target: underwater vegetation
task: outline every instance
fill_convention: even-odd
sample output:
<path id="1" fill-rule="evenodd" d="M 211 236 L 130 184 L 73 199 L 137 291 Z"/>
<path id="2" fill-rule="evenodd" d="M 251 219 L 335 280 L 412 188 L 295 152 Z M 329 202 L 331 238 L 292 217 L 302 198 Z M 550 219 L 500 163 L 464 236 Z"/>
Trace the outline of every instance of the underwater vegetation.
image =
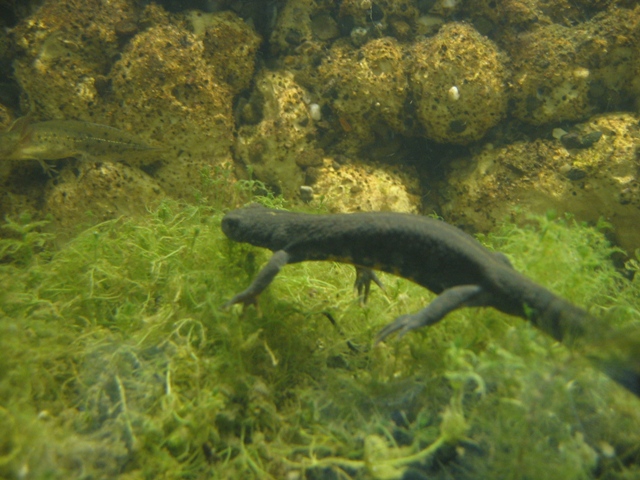
<path id="1" fill-rule="evenodd" d="M 376 332 L 399 314 L 423 307 L 433 297 L 428 291 L 399 278 L 382 274 L 387 293 L 376 290 L 363 308 L 352 293 L 353 273 L 349 266 L 325 262 L 289 265 L 261 297 L 261 309 L 222 311 L 220 306 L 248 283 L 268 257 L 268 252 L 227 241 L 219 228 L 223 212 L 214 207 L 166 201 L 142 218 L 110 220 L 93 226 L 62 247 L 27 216 L 9 220 L 0 253 L 0 478 L 191 478 L 386 479 L 405 478 L 534 479 L 552 476 L 565 479 L 624 479 L 640 477 L 640 412 L 637 399 L 599 372 L 582 356 L 551 340 L 524 321 L 487 309 L 472 308 L 454 312 L 439 324 L 396 341 L 372 347 Z M 640 277 L 628 281 L 610 264 L 613 251 L 600 229 L 551 215 L 530 218 L 522 228 L 509 221 L 481 242 L 506 254 L 518 270 L 609 322 L 612 330 L 639 331 Z M 263 196 L 260 202 L 282 208 L 282 199 Z M 637 273 L 638 259 L 626 266 Z"/>

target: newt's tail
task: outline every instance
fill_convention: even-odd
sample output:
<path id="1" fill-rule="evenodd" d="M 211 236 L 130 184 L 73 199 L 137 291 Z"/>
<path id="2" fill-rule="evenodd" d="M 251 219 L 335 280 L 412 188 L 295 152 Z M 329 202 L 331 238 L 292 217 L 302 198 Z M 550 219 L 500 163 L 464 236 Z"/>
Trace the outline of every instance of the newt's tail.
<path id="1" fill-rule="evenodd" d="M 585 354 L 601 371 L 631 392 L 640 398 L 640 332 L 636 328 L 617 330 L 606 335 L 598 341 L 593 342 Z"/>
<path id="2" fill-rule="evenodd" d="M 594 317 L 584 310 L 559 297 L 554 296 L 541 311 L 532 310 L 528 319 L 536 326 L 578 353 L 583 355 L 605 374 L 640 398 L 640 332 L 638 328 L 618 329 L 602 319 Z"/>

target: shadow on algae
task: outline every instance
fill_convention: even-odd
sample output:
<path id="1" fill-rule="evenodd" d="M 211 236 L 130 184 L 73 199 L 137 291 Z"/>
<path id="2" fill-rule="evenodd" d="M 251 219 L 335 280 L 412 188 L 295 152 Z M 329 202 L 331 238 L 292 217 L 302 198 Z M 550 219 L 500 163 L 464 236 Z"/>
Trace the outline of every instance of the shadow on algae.
<path id="1" fill-rule="evenodd" d="M 11 235 L 0 241 L 0 477 L 22 479 L 154 479 L 247 478 L 300 479 L 640 479 L 640 402 L 593 368 L 585 358 L 544 336 L 524 321 L 489 309 L 471 308 L 457 311 L 435 326 L 372 348 L 376 332 L 398 315 L 422 308 L 433 297 L 428 291 L 396 277 L 382 274 L 387 293 L 376 289 L 366 307 L 360 306 L 352 291 L 353 267 L 327 262 L 290 265 L 261 297 L 261 309 L 222 311 L 219 306 L 247 285 L 269 254 L 265 251 L 228 241 L 220 231 L 221 209 L 166 202 L 142 219 L 118 219 L 94 225 L 60 248 L 27 217 L 7 222 Z M 610 265 L 611 249 L 600 230 L 550 215 L 528 218 L 520 228 L 509 222 L 481 242 L 508 255 L 517 269 L 610 322 L 611 328 L 639 332 L 640 274 L 629 282 Z M 627 267 L 638 270 L 638 262 L 630 260 Z M 262 197 L 273 206 L 279 199 Z M 616 350 L 616 345 L 593 346 Z"/>

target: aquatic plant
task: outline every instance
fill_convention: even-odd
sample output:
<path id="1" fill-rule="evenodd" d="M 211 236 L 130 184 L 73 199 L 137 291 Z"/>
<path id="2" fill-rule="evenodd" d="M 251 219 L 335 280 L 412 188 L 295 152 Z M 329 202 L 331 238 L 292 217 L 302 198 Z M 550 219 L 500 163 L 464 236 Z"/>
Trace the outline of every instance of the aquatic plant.
<path id="1" fill-rule="evenodd" d="M 362 307 L 352 293 L 353 268 L 328 262 L 289 265 L 262 297 L 260 309 L 221 311 L 219 306 L 247 285 L 269 253 L 225 240 L 219 227 L 222 212 L 212 207 L 183 205 L 168 200 L 141 219 L 116 219 L 92 226 L 60 249 L 27 217 L 11 220 L 12 237 L 0 241 L 0 477 L 23 478 L 345 478 L 543 478 L 551 472 L 558 478 L 629 478 L 640 475 L 640 417 L 637 400 L 593 368 L 586 359 L 550 339 L 525 322 L 489 309 L 462 309 L 431 328 L 372 348 L 377 330 L 398 315 L 422 307 L 432 298 L 429 292 L 399 278 L 381 274 L 387 293 L 375 289 L 368 304 Z M 611 322 L 611 329 L 638 329 L 640 279 L 626 280 L 609 262 L 613 251 L 598 228 L 551 216 L 531 218 L 524 227 L 508 222 L 482 241 L 508 255 L 516 267 L 550 288 Z M 240 202 L 262 186 L 248 180 L 236 194 Z M 281 201 L 269 196 L 256 199 L 273 206 Z"/>

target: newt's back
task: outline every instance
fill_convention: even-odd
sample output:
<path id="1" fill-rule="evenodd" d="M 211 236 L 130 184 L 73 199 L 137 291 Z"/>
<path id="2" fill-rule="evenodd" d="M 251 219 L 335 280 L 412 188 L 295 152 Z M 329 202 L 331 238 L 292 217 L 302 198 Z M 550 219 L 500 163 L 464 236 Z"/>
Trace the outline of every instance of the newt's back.
<path id="1" fill-rule="evenodd" d="M 379 212 L 321 215 L 302 214 L 270 209 L 260 206 L 252 206 L 226 214 L 222 224 L 225 234 L 234 240 L 246 242 L 275 251 L 286 250 L 291 256 L 290 263 L 312 260 L 333 260 L 389 272 L 411 280 L 437 293 L 453 285 L 478 283 L 484 272 L 495 264 L 509 267 L 507 259 L 486 249 L 472 237 L 458 229 L 438 220 L 417 215 Z"/>

